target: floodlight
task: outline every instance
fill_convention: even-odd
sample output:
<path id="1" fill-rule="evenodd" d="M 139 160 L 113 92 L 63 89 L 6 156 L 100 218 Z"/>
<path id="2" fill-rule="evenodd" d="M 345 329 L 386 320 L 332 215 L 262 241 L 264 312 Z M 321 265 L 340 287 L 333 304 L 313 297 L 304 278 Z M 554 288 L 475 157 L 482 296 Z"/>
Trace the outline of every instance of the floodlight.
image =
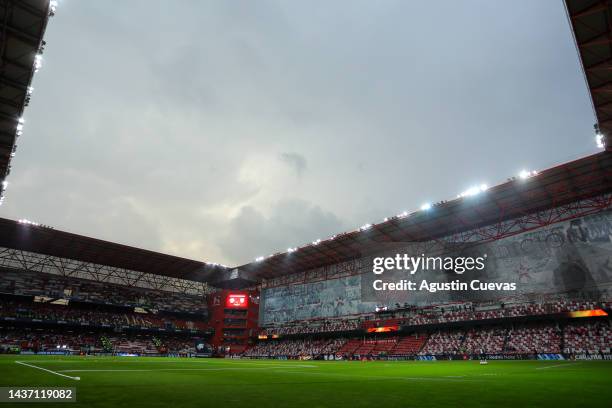
<path id="1" fill-rule="evenodd" d="M 605 148 L 604 137 L 605 136 L 601 133 L 596 133 L 595 138 L 597 147 L 601 149 Z"/>

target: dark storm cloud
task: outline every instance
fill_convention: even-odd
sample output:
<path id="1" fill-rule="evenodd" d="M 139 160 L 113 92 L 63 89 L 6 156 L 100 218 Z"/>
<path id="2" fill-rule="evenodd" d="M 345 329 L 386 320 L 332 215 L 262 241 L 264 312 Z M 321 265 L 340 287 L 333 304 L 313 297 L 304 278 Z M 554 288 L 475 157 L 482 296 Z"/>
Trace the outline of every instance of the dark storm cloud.
<path id="1" fill-rule="evenodd" d="M 26 121 L 0 216 L 30 219 L 78 233 L 198 259 L 235 264 L 419 207 L 423 202 L 450 198 L 474 184 L 495 184 L 524 169 L 539 169 L 593 152 L 593 118 L 562 4 L 556 0 L 506 2 L 502 1 L 423 2 L 391 1 L 278 2 L 150 1 L 94 2 L 63 0 L 48 27 L 43 67 L 35 77 L 32 101 L 25 114 Z"/>
<path id="2" fill-rule="evenodd" d="M 232 257 L 239 258 L 246 257 L 247 262 L 259 256 L 266 256 L 271 254 L 270 248 L 275 248 L 275 251 L 285 251 L 288 246 L 287 242 L 294 243 L 291 245 L 305 244 L 304 237 L 314 237 L 311 239 L 325 238 L 346 227 L 338 217 L 307 201 L 290 199 L 280 201 L 276 203 L 269 218 L 252 206 L 246 206 L 241 209 L 237 216 L 231 219 L 225 234 L 220 241 L 223 251 Z"/>

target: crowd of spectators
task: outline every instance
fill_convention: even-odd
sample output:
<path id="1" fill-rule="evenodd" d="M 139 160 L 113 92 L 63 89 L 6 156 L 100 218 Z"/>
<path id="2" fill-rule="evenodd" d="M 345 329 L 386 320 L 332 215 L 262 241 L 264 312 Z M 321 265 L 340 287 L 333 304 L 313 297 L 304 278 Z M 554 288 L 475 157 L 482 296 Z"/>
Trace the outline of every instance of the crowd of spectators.
<path id="1" fill-rule="evenodd" d="M 548 324 L 546 325 L 533 325 L 513 328 L 508 331 L 508 339 L 504 353 L 513 354 L 561 353 L 561 330 L 558 325 Z"/>
<path id="2" fill-rule="evenodd" d="M 207 309 L 206 297 L 189 294 L 133 287 L 105 282 L 98 282 L 79 278 L 67 277 L 52 274 L 0 269 L 0 293 L 6 293 L 19 295 L 42 296 L 85 302 L 140 307 L 157 310 L 188 313 L 207 314 Z"/>
<path id="3" fill-rule="evenodd" d="M 78 354 L 112 353 L 114 354 L 125 353 L 142 355 L 181 354 L 195 353 L 195 340 L 189 337 L 169 335 L 162 337 L 144 334 L 131 335 L 123 334 L 104 334 L 89 332 L 71 332 L 47 329 L 34 330 L 16 329 L 7 330 L 3 329 L 0 333 L 0 353 L 31 352 Z"/>
<path id="4" fill-rule="evenodd" d="M 461 352 L 472 355 L 479 354 L 495 354 L 502 353 L 503 351 L 506 338 L 506 330 L 499 328 L 485 328 L 481 329 L 469 329 L 466 333 L 463 343 L 460 348 Z"/>
<path id="5" fill-rule="evenodd" d="M 328 354 L 333 354 L 349 358 L 369 356 L 440 356 L 460 358 L 464 356 L 493 355 L 516 355 L 559 354 L 563 352 L 569 355 L 582 354 L 610 354 L 612 346 L 612 332 L 609 321 L 590 322 L 584 323 L 573 321 L 562 326 L 558 323 L 533 323 L 464 329 L 449 329 L 406 336 L 394 336 L 332 340 L 298 340 L 294 339 L 266 341 L 261 342 L 245 353 L 246 357 L 274 357 L 303 358 L 307 356 L 311 358 Z"/>
<path id="6" fill-rule="evenodd" d="M 464 331 L 438 331 L 430 335 L 419 353 L 421 355 L 428 355 L 457 354 L 464 338 Z"/>
<path id="7" fill-rule="evenodd" d="M 334 320 L 318 320 L 302 321 L 287 325 L 278 327 L 268 327 L 261 331 L 260 335 L 282 335 L 301 334 L 318 333 L 341 332 L 356 330 L 360 327 L 360 321 L 356 319 L 348 320 L 336 319 Z"/>
<path id="8" fill-rule="evenodd" d="M 454 322 L 487 320 L 539 315 L 556 314 L 573 311 L 612 308 L 612 302 L 603 302 L 572 300 L 556 300 L 543 302 L 526 302 L 506 304 L 501 303 L 484 306 L 471 304 L 447 306 L 432 306 L 421 308 L 412 307 L 406 310 L 399 310 L 393 313 L 389 318 L 369 320 L 363 322 L 364 327 L 384 326 L 389 325 L 413 326 Z"/>
<path id="9" fill-rule="evenodd" d="M 331 354 L 337 351 L 344 343 L 346 339 L 320 340 L 302 339 L 300 340 L 272 340 L 259 343 L 244 353 L 244 357 L 253 357 L 257 358 L 268 357 L 283 357 L 299 359 L 313 359 L 322 355 Z"/>
<path id="10" fill-rule="evenodd" d="M 5 318 L 24 319 L 48 322 L 63 322 L 84 325 L 98 326 L 152 328 L 162 329 L 205 330 L 207 326 L 206 322 L 195 320 L 186 320 L 169 316 L 150 313 L 121 312 L 106 310 L 101 306 L 97 308 L 81 308 L 68 305 L 58 305 L 2 299 L 0 303 L 0 317 Z"/>
<path id="11" fill-rule="evenodd" d="M 506 346 L 504 352 L 511 354 L 527 354 L 550 353 L 561 353 L 561 338 L 562 330 L 555 324 L 544 324 L 546 325 L 527 326 L 511 329 L 508 333 Z"/>
<path id="12" fill-rule="evenodd" d="M 557 323 L 524 324 L 508 328 L 487 328 L 471 329 L 466 332 L 459 330 L 438 332 L 430 335 L 419 355 L 443 355 L 514 354 L 518 355 L 557 354 L 563 352 L 569 355 L 584 353 L 593 354 L 600 353 L 609 354 L 612 343 L 612 335 L 608 321 L 593 323 L 580 323 L 572 322 L 562 327 Z"/>
<path id="13" fill-rule="evenodd" d="M 568 326 L 564 331 L 564 352 L 570 354 L 593 354 L 599 351 L 606 354 L 611 353 L 612 343 L 612 331 L 609 324 L 601 322 L 592 322 L 588 323 L 578 324 Z"/>

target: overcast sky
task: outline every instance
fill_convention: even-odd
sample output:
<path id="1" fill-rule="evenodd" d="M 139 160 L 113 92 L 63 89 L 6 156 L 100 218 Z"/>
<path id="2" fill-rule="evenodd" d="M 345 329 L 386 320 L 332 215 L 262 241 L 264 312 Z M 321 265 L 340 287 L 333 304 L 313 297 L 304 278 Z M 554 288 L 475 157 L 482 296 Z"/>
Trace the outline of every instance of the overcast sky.
<path id="1" fill-rule="evenodd" d="M 100 1 L 60 0 L 57 15 L 48 22 L 43 68 L 35 75 L 32 102 L 26 109 L 24 133 L 20 139 L 0 217 L 26 218 L 72 232 L 195 259 L 233 265 L 321 238 L 415 208 L 426 202 L 451 198 L 476 183 L 496 184 L 524 169 L 541 169 L 595 152 L 592 111 L 561 0 L 482 1 L 186 1 Z"/>

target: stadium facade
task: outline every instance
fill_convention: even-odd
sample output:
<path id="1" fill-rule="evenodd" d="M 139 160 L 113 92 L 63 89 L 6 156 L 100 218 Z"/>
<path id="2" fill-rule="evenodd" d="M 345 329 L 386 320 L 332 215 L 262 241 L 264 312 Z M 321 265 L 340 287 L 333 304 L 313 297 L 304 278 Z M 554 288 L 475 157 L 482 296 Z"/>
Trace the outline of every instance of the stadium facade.
<path id="1" fill-rule="evenodd" d="M 608 99 L 611 79 L 610 29 L 606 22 L 611 9 L 609 3 L 567 1 L 567 9 L 598 119 L 597 132 L 603 152 L 520 176 L 411 213 L 404 213 L 359 228 L 234 267 L 181 258 L 60 231 L 25 220 L 0 219 L 0 350 L 11 353 L 180 355 L 207 356 L 215 353 L 255 358 L 393 358 L 397 359 L 472 358 L 485 354 L 490 358 L 578 358 L 611 359 L 612 334 L 610 327 L 612 268 L 612 149 Z M 476 281 L 513 284 L 516 290 L 424 291 L 375 291 L 371 266 L 372 257 L 400 248 L 416 256 L 463 257 L 486 255 L 486 269 L 461 275 L 446 271 L 427 272 L 427 279 L 444 283 Z M 1 98 L 2 117 L 7 118 L 2 155 L 5 180 L 20 124 L 47 19 L 53 12 L 50 1 L 24 2 L 19 12 L 37 21 L 37 31 L 25 35 L 17 29 L 10 31 L 32 59 L 22 62 L 29 70 L 20 83 L 4 71 L 1 80 L 18 90 L 13 102 Z M 389 273 L 385 279 L 399 282 L 405 275 Z"/>

